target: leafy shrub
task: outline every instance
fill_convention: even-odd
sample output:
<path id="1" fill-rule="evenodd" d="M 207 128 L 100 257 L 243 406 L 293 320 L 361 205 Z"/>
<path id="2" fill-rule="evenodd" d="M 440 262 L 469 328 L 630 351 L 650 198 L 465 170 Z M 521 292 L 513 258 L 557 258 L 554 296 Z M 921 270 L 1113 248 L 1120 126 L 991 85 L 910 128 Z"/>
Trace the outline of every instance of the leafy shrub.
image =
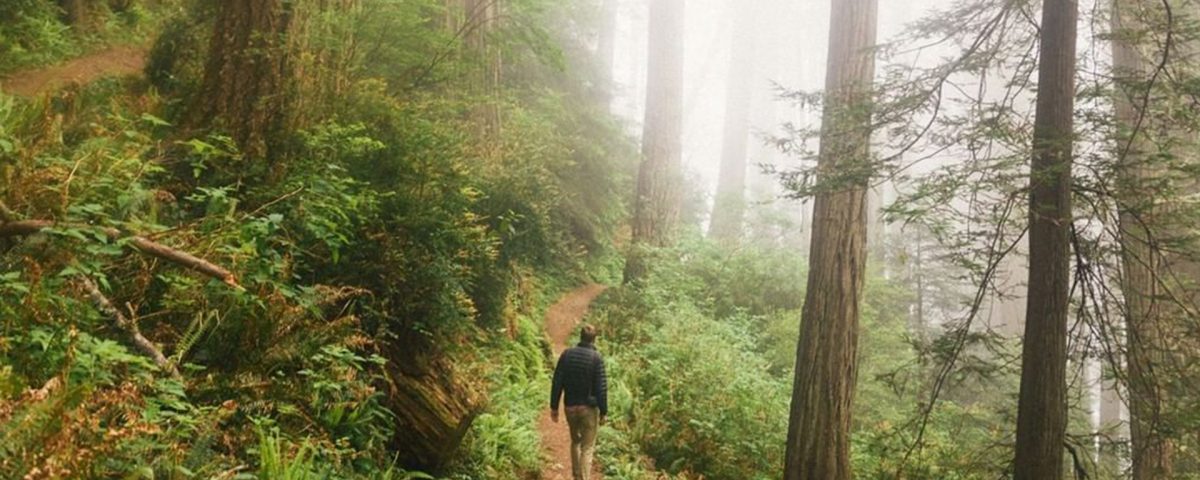
<path id="1" fill-rule="evenodd" d="M 486 363 L 488 383 L 493 386 L 485 411 L 474 421 L 465 443 L 465 455 L 453 469 L 456 478 L 494 478 L 498 480 L 519 480 L 537 476 L 543 465 L 543 453 L 538 423 L 544 411 L 549 389 L 549 378 L 546 359 L 547 345 L 542 334 L 541 319 L 556 289 L 548 288 L 547 294 L 527 305 L 528 310 L 521 312 L 508 339 L 489 343 L 482 348 L 481 357 L 489 359 Z"/>
<path id="2" fill-rule="evenodd" d="M 689 262 L 706 262 L 702 254 L 677 263 L 667 259 L 656 263 L 642 291 L 623 289 L 609 293 L 592 319 L 602 327 L 602 348 L 613 353 L 614 416 L 661 469 L 675 473 L 692 473 L 715 479 L 774 478 L 782 457 L 787 414 L 788 383 L 768 374 L 768 364 L 757 350 L 752 319 L 740 314 L 718 319 L 709 311 L 697 306 L 696 298 L 709 299 L 703 283 L 694 283 L 701 277 L 685 273 L 696 267 Z"/>
<path id="3" fill-rule="evenodd" d="M 91 2 L 85 24 L 71 26 L 64 23 L 63 12 L 55 2 L 40 0 L 8 0 L 0 4 L 0 75 L 52 63 L 112 44 L 138 43 L 154 32 L 160 22 L 174 12 L 179 2 L 175 0 L 160 0 L 132 6 L 122 0 L 107 2 Z"/>
<path id="4" fill-rule="evenodd" d="M 609 360 L 615 428 L 605 436 L 615 443 L 634 443 L 664 471 L 708 478 L 777 478 L 782 461 L 802 304 L 805 267 L 793 252 L 751 243 L 732 250 L 696 239 L 685 239 L 681 247 L 650 252 L 649 276 L 639 289 L 625 287 L 608 291 L 595 308 L 592 320 L 602 326 L 602 348 L 615 353 Z M 920 447 L 909 451 L 921 421 L 918 408 L 928 395 L 927 361 L 909 334 L 910 289 L 872 270 L 868 275 L 860 328 L 859 373 L 855 409 L 852 460 L 856 474 L 865 478 L 994 478 L 1007 467 L 994 458 L 1008 458 L 1004 445 L 1010 422 L 1002 413 L 977 405 L 942 402 L 931 413 Z M 640 471 L 628 447 L 618 445 L 607 452 L 622 459 L 618 468 Z"/>
<path id="5" fill-rule="evenodd" d="M 72 40 L 69 27 L 59 20 L 59 10 L 53 3 L 39 0 L 14 0 L 5 2 L 0 7 L 0 37 L 0 73 L 8 73 L 26 66 L 42 64 L 77 53 L 79 48 Z"/>

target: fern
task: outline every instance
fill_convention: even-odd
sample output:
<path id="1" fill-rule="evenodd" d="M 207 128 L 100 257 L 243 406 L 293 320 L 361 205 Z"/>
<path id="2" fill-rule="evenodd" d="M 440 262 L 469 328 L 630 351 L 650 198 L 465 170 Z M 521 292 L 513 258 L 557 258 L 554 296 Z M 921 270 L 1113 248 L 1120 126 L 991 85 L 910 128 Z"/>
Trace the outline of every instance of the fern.
<path id="1" fill-rule="evenodd" d="M 182 361 L 208 330 L 210 325 L 209 319 L 217 316 L 217 311 L 197 312 L 197 313 L 186 329 L 177 343 L 176 352 L 171 359 L 173 363 L 179 365 Z"/>
<path id="2" fill-rule="evenodd" d="M 307 442 L 301 445 L 294 455 L 288 456 L 286 442 L 275 432 L 268 433 L 260 427 L 258 433 L 259 437 L 258 452 L 260 460 L 258 475 L 259 480 L 303 480 L 327 478 L 319 472 L 315 456 L 315 449 Z"/>

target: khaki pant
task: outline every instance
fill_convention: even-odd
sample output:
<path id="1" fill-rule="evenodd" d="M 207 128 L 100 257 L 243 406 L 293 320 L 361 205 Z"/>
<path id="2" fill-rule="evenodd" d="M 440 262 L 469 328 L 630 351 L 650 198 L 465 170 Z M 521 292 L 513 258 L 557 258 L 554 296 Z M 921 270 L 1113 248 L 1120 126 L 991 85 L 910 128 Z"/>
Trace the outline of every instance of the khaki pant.
<path id="1" fill-rule="evenodd" d="M 573 476 L 574 480 L 589 480 L 591 473 L 591 468 L 599 421 L 599 411 L 597 407 L 577 406 L 566 407 L 566 418 L 569 426 L 571 437 L 571 455 Z"/>

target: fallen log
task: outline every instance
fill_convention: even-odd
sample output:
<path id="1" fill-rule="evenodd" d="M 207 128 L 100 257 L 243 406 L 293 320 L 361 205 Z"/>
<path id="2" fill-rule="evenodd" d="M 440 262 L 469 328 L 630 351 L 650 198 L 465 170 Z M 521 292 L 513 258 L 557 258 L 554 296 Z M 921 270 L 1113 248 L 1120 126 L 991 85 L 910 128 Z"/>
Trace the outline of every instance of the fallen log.
<path id="1" fill-rule="evenodd" d="M 241 288 L 234 274 L 229 270 L 186 252 L 163 245 L 138 235 L 127 235 L 115 228 L 61 223 L 45 220 L 22 220 L 0 223 L 0 238 L 34 235 L 47 229 L 65 228 L 100 231 L 113 242 L 123 242 L 139 252 L 147 255 L 182 266 L 219 280 L 234 288 Z"/>
<path id="2" fill-rule="evenodd" d="M 398 455 L 404 467 L 437 472 L 446 466 L 459 452 L 459 447 L 476 417 L 483 411 L 484 397 L 444 359 L 429 361 L 416 360 L 411 362 L 402 359 L 405 355 L 389 355 L 386 378 L 387 382 L 387 407 L 396 414 L 396 428 L 391 446 Z"/>

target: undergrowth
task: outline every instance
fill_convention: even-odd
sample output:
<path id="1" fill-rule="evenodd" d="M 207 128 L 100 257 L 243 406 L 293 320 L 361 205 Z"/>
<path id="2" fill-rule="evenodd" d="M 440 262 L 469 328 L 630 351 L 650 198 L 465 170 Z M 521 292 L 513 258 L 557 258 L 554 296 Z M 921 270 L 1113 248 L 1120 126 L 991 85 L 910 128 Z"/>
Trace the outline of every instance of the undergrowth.
<path id="1" fill-rule="evenodd" d="M 601 449 L 609 477 L 634 479 L 653 478 L 653 469 L 683 478 L 734 479 L 776 479 L 782 466 L 806 268 L 801 255 L 778 246 L 749 243 L 731 250 L 692 236 L 677 249 L 652 251 L 649 275 L 639 286 L 614 288 L 599 299 L 589 319 L 600 326 L 601 351 L 608 352 L 613 426 L 602 430 Z M 993 478 L 1005 467 L 994 462 L 995 449 L 1003 447 L 1005 418 L 1002 412 L 944 402 L 931 415 L 922 447 L 907 453 L 919 412 L 912 410 L 927 394 L 924 373 L 926 348 L 909 335 L 909 288 L 873 270 L 867 284 L 861 327 L 859 384 L 855 407 L 853 465 L 860 478 L 965 479 Z M 974 385 L 995 385 L 991 380 L 959 377 L 951 390 L 962 393 Z"/>
<path id="2" fill-rule="evenodd" d="M 139 2 L 120 0 L 86 3 L 91 6 L 81 24 L 70 25 L 57 2 L 38 0 L 7 0 L 0 4 L 0 76 L 20 70 L 51 64 L 116 44 L 143 44 L 152 39 L 163 21 L 178 11 L 182 2 L 174 0 L 158 0 Z"/>
<path id="3" fill-rule="evenodd" d="M 184 128 L 212 25 L 208 1 L 177 17 L 155 50 L 174 61 L 151 63 L 150 82 L 103 80 L 33 99 L 0 98 L 0 223 L 48 222 L 48 229 L 0 238 L 0 478 L 436 478 L 418 466 L 450 478 L 534 479 L 542 465 L 537 420 L 547 397 L 547 352 L 541 326 L 543 309 L 567 286 L 610 271 L 617 260 L 615 230 L 623 218 L 635 151 L 617 123 L 594 102 L 581 70 L 566 70 L 559 49 L 578 48 L 548 15 L 566 15 L 551 2 L 516 2 L 512 11 L 523 30 L 507 39 L 506 68 L 521 75 L 485 100 L 499 105 L 506 127 L 495 135 L 481 135 L 472 108 L 482 100 L 466 74 L 481 67 L 474 55 L 451 55 L 429 68 L 451 40 L 430 21 L 442 2 L 366 1 L 349 10 L 310 18 L 313 52 L 359 51 L 344 63 L 315 66 L 296 88 L 307 101 L 269 159 L 247 155 L 225 131 Z M 136 2 L 137 8 L 98 11 L 91 33 L 63 30 L 56 9 L 24 0 L 0 6 L 0 38 L 22 35 L 0 71 L 63 59 L 115 36 L 135 41 L 176 3 Z M 412 394 L 399 380 L 436 383 L 452 375 L 447 394 L 478 395 L 482 411 L 472 422 L 465 444 L 437 452 L 448 465 L 422 465 L 407 457 L 400 399 Z M 145 252 L 143 241 L 211 263 L 230 275 L 212 275 Z M 386 40 L 375 51 L 349 49 L 363 32 L 377 32 Z M 431 68 L 429 84 L 413 89 L 414 73 Z M 335 78 L 339 94 L 315 94 Z"/>

